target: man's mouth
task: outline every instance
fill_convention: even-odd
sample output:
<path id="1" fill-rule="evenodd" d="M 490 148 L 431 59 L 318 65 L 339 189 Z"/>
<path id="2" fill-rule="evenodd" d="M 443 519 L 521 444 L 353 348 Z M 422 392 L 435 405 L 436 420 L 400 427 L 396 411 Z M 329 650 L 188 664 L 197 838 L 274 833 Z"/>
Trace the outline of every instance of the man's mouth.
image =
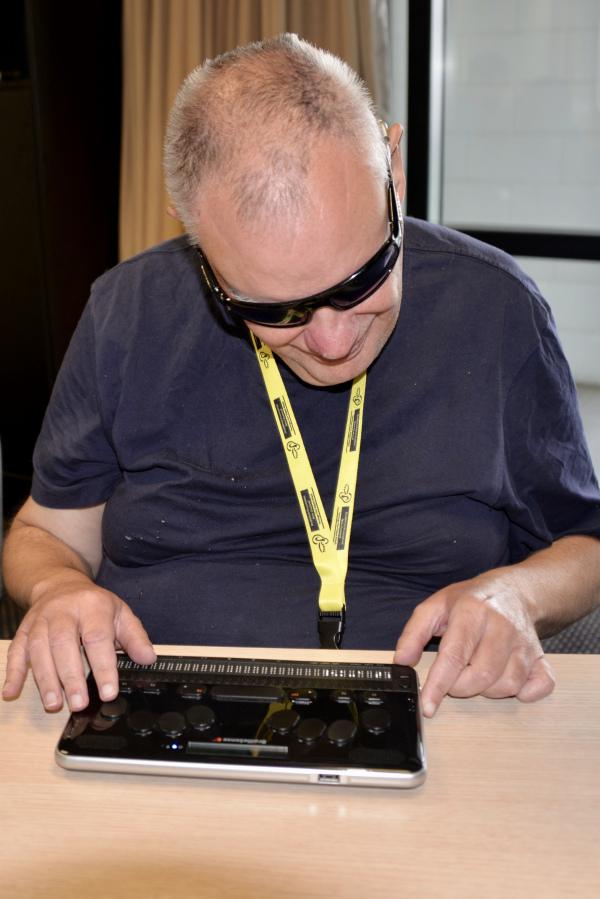
<path id="1" fill-rule="evenodd" d="M 341 365 L 353 360 L 363 349 L 367 334 L 366 330 L 365 333 L 355 342 L 350 350 L 346 355 L 332 359 L 328 358 L 325 356 L 308 351 L 308 354 L 315 359 L 321 364 L 334 367 L 335 366 Z"/>

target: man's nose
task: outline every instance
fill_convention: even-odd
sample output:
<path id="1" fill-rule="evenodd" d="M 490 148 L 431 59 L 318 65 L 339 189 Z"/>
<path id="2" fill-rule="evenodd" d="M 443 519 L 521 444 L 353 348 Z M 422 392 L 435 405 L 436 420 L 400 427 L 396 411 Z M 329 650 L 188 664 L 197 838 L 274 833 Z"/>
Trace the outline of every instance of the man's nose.
<path id="1" fill-rule="evenodd" d="M 351 310 L 341 311 L 329 306 L 323 306 L 314 311 L 305 329 L 305 339 L 309 350 L 328 360 L 342 359 L 348 355 L 354 346 L 359 336 L 359 317 Z"/>

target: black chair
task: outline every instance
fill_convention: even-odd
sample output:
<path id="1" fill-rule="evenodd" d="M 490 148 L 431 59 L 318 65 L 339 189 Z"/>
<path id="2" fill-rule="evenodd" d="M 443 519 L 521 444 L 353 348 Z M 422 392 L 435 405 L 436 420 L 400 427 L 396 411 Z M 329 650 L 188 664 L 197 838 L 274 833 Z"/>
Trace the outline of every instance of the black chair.
<path id="1" fill-rule="evenodd" d="M 23 616 L 24 612 L 15 605 L 5 592 L 3 586 L 1 567 L 0 565 L 0 639 L 12 639 Z M 2 465 L 2 448 L 0 443 L 0 559 L 3 546 L 4 526 L 3 491 L 2 476 L 3 472 Z"/>
<path id="2" fill-rule="evenodd" d="M 4 530 L 3 492 L 3 477 L 2 454 L 2 449 L 1 438 L 0 441 L 0 561 L 2 557 Z M 3 592 L 2 569 L 0 564 L 0 603 L 2 599 Z"/>
<path id="3" fill-rule="evenodd" d="M 599 607 L 578 621 L 569 626 L 557 634 L 541 641 L 544 651 L 549 654 L 554 653 L 563 653 L 600 654 L 600 607 Z"/>

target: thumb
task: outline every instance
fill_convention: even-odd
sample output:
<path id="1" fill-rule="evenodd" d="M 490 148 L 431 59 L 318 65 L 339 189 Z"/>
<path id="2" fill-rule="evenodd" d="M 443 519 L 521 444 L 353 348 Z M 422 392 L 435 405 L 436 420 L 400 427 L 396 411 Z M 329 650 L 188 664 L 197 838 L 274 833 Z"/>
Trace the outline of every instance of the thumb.
<path id="1" fill-rule="evenodd" d="M 439 594 L 434 594 L 416 607 L 405 626 L 397 644 L 394 659 L 395 664 L 400 664 L 414 666 L 420 659 L 424 648 L 430 641 L 433 636 L 439 635 L 440 621 L 440 608 L 435 599 Z"/>
<path id="2" fill-rule="evenodd" d="M 127 605 L 123 603 L 115 624 L 115 635 L 119 646 L 129 655 L 131 659 L 139 664 L 146 665 L 152 664 L 156 661 L 157 657 L 149 637 L 141 622 Z"/>

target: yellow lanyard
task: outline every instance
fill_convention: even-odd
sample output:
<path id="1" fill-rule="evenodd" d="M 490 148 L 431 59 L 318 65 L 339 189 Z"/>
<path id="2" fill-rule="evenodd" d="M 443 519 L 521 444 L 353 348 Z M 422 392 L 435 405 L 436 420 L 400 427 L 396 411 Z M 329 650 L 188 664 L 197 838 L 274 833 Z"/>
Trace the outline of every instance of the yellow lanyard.
<path id="1" fill-rule="evenodd" d="M 360 449 L 366 381 L 366 371 L 353 380 L 332 519 L 330 527 L 296 420 L 272 351 L 251 332 L 252 339 L 290 470 L 307 533 L 314 565 L 321 578 L 321 588 L 319 598 L 319 630 L 322 648 L 340 648 L 344 628 L 345 614 L 344 584 L 348 565 L 348 554 Z"/>

